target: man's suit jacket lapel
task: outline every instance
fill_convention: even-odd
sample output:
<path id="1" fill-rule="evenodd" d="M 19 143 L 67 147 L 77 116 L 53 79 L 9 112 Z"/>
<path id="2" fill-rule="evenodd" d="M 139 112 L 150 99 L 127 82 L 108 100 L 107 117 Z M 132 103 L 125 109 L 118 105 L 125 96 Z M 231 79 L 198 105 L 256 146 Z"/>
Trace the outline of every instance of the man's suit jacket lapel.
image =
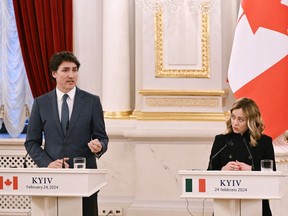
<path id="1" fill-rule="evenodd" d="M 76 91 L 74 100 L 73 109 L 70 121 L 68 133 L 71 129 L 73 129 L 74 126 L 77 122 L 77 118 L 78 120 L 79 115 L 82 111 L 82 107 L 84 102 L 84 96 L 83 91 L 78 88 L 76 88 Z"/>

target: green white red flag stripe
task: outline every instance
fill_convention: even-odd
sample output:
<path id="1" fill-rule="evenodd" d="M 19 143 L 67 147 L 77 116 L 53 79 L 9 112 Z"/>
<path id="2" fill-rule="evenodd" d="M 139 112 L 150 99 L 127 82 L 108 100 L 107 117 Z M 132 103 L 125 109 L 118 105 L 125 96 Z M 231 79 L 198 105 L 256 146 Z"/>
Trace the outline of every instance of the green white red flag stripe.
<path id="1" fill-rule="evenodd" d="M 206 192 L 206 179 L 202 178 L 198 179 L 195 178 L 195 179 L 186 178 L 188 179 L 185 179 L 185 192 Z"/>

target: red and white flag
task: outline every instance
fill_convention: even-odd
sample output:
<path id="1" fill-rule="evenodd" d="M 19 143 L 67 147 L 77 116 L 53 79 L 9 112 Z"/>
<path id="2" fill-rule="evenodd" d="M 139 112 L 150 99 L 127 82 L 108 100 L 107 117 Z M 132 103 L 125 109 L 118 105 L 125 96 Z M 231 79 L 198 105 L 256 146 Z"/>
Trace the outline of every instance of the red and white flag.
<path id="1" fill-rule="evenodd" d="M 253 99 L 258 104 L 266 127 L 264 132 L 269 135 L 274 139 L 288 129 L 288 0 L 242 0 L 240 7 L 238 22 L 236 27 L 229 68 L 228 73 L 228 80 L 233 93 L 236 98 L 245 97 Z"/>
<path id="2" fill-rule="evenodd" d="M 18 177 L 16 176 L 11 177 L 13 178 L 5 178 L 2 176 L 0 176 L 0 190 L 7 189 L 18 190 Z"/>

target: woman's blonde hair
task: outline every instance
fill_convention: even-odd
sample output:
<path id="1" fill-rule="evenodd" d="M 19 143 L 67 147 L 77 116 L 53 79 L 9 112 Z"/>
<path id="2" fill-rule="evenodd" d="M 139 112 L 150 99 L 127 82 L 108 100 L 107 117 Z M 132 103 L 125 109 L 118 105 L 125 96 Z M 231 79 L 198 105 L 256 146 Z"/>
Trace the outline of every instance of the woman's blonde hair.
<path id="1" fill-rule="evenodd" d="M 242 109 L 244 114 L 247 119 L 247 123 L 250 135 L 250 144 L 254 146 L 257 145 L 257 140 L 260 139 L 260 138 L 265 127 L 262 119 L 260 111 L 257 104 L 251 99 L 245 98 L 241 98 L 237 100 L 236 100 L 232 106 L 230 110 L 229 116 L 227 119 L 226 123 L 227 129 L 226 134 L 232 133 L 233 132 L 231 120 L 231 114 L 233 110 L 238 109 Z"/>

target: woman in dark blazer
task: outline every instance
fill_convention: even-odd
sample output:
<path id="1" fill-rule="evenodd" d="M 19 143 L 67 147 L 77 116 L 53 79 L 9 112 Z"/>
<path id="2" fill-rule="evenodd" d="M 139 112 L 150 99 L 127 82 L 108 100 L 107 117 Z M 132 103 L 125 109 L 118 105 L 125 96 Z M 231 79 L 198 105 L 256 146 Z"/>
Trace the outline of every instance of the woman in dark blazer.
<path id="1" fill-rule="evenodd" d="M 260 161 L 263 159 L 269 159 L 273 160 L 273 169 L 276 170 L 276 166 L 273 146 L 272 142 L 272 138 L 262 133 L 264 129 L 264 126 L 258 106 L 252 99 L 242 98 L 236 101 L 233 105 L 226 123 L 227 128 L 225 134 L 216 135 L 211 151 L 210 157 L 210 161 L 208 166 L 208 170 L 254 171 L 261 171 Z M 262 216 L 272 216 L 268 200 L 263 200 L 262 209 Z"/>

